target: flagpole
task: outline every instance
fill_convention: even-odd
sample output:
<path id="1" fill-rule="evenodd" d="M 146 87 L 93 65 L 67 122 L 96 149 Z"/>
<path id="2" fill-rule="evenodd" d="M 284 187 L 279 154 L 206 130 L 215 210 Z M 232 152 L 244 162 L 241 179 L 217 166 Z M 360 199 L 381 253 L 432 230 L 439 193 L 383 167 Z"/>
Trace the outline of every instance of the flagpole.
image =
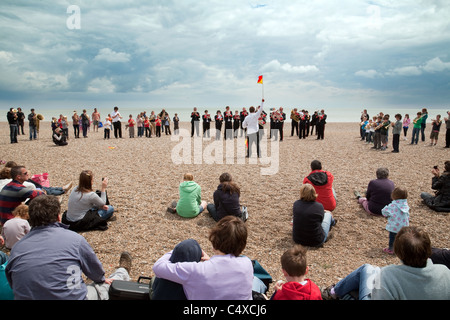
<path id="1" fill-rule="evenodd" d="M 262 99 L 264 99 L 264 83 L 262 83 Z"/>

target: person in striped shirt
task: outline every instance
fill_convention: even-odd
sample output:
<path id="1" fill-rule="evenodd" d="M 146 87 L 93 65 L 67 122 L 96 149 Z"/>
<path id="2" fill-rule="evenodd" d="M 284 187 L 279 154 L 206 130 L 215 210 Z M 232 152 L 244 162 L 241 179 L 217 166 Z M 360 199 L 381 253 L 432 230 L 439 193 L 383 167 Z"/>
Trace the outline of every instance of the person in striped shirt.
<path id="1" fill-rule="evenodd" d="M 27 169 L 23 166 L 16 166 L 11 168 L 11 175 L 12 181 L 5 186 L 0 192 L 0 223 L 2 226 L 5 222 L 14 217 L 12 213 L 15 208 L 19 205 L 24 202 L 28 199 L 33 199 L 45 193 L 44 191 L 31 189 L 24 186 L 23 183 L 29 179 L 29 174 Z"/>

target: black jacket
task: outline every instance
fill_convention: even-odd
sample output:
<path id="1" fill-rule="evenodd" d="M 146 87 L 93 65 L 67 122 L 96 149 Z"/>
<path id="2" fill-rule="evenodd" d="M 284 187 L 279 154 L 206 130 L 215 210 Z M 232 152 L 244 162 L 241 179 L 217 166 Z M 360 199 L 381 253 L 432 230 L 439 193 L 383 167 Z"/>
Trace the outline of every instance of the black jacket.
<path id="1" fill-rule="evenodd" d="M 234 193 L 230 194 L 229 192 L 224 192 L 222 188 L 224 187 L 221 183 L 217 188 L 213 195 L 214 203 L 216 210 L 217 214 L 220 218 L 219 220 L 224 217 L 228 215 L 233 215 L 241 218 L 241 210 L 239 197 L 239 193 Z"/>
<path id="2" fill-rule="evenodd" d="M 293 241 L 304 246 L 319 246 L 325 239 L 325 232 L 323 231 L 322 224 L 325 212 L 322 204 L 316 201 L 310 202 L 300 200 L 294 201 L 293 210 Z"/>
<path id="3" fill-rule="evenodd" d="M 429 198 L 425 200 L 425 204 L 435 211 L 444 212 L 450 212 L 450 172 L 445 171 L 440 177 L 433 177 L 432 182 L 432 190 L 436 190 L 435 197 Z"/>

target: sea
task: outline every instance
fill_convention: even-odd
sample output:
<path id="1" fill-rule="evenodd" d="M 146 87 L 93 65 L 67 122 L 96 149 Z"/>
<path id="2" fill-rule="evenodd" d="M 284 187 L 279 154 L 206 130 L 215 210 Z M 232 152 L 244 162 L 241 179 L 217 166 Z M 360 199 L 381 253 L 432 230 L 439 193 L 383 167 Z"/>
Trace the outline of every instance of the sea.
<path id="1" fill-rule="evenodd" d="M 360 120 L 363 108 L 360 109 L 352 107 L 330 107 L 323 108 L 326 115 L 328 123 L 339 123 L 360 122 Z M 45 121 L 51 121 L 52 117 L 59 118 L 61 114 L 68 117 L 69 121 L 75 110 L 80 115 L 83 109 L 70 107 L 47 107 L 35 107 L 35 112 L 43 116 Z M 370 117 L 382 112 L 390 115 L 391 119 L 394 119 L 395 114 L 400 113 L 403 118 L 406 113 L 413 119 L 422 108 L 420 107 L 403 107 L 399 108 L 380 108 L 374 109 L 366 108 Z M 152 111 L 158 114 L 162 109 L 143 108 L 135 107 L 126 107 L 119 107 L 119 111 L 123 117 L 123 121 L 127 120 L 130 114 L 135 118 L 139 113 L 146 111 L 148 115 Z M 172 119 L 176 112 L 181 122 L 189 122 L 191 113 L 194 109 L 191 107 L 180 107 L 178 108 L 164 108 Z M 442 119 L 447 116 L 447 112 L 450 108 L 427 108 L 429 116 L 427 121 L 430 121 L 440 114 Z M 113 112 L 113 107 L 96 107 L 101 115 L 102 122 L 107 115 Z M 0 107 L 0 122 L 6 122 L 6 115 L 10 108 Z M 218 109 L 224 112 L 225 108 L 217 108 L 213 109 L 209 108 L 208 111 L 213 117 Z M 284 111 L 287 119 L 286 122 L 290 122 L 290 113 L 292 109 L 285 108 Z M 27 116 L 30 112 L 30 108 L 21 108 Z M 87 108 L 87 114 L 92 115 L 94 108 Z M 268 114 L 272 108 L 265 105 L 264 109 Z M 309 110 L 310 115 L 316 111 L 320 111 L 320 109 L 314 110 L 314 109 Z M 201 115 L 206 109 L 197 108 Z M 232 109 L 233 114 L 236 111 Z"/>

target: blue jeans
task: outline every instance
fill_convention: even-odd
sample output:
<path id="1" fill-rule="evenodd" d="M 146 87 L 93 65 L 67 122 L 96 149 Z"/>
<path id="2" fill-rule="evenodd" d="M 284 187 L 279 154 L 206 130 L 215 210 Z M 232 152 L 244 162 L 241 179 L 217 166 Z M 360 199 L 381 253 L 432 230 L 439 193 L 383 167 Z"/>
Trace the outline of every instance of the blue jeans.
<path id="1" fill-rule="evenodd" d="M 114 210 L 113 206 L 109 205 L 107 210 L 100 209 L 98 210 L 98 214 L 103 220 L 107 220 L 113 216 Z"/>
<path id="2" fill-rule="evenodd" d="M 372 289 L 374 288 L 374 280 L 376 275 L 380 272 L 380 268 L 369 264 L 364 264 L 341 280 L 335 285 L 334 290 L 338 297 L 343 297 L 353 291 L 358 291 L 359 295 L 359 300 L 370 300 L 371 298 Z"/>
<path id="3" fill-rule="evenodd" d="M 13 143 L 17 143 L 18 127 L 16 124 L 10 124 L 10 142 Z"/>
<path id="4" fill-rule="evenodd" d="M 37 139 L 37 130 L 36 126 L 29 126 L 29 130 L 30 134 L 29 138 L 30 140 L 35 139 Z"/>
<path id="5" fill-rule="evenodd" d="M 329 211 L 325 211 L 324 218 L 321 225 L 323 230 L 325 234 L 324 242 L 327 240 L 328 236 L 331 226 L 334 222 L 334 220 L 330 212 Z"/>
<path id="6" fill-rule="evenodd" d="M 42 187 L 43 190 L 45 190 L 47 195 L 51 195 L 58 196 L 64 194 L 64 191 L 62 187 Z"/>
<path id="7" fill-rule="evenodd" d="M 413 128 L 412 135 L 411 145 L 412 144 L 417 144 L 419 139 L 419 134 L 421 130 L 420 128 Z"/>

